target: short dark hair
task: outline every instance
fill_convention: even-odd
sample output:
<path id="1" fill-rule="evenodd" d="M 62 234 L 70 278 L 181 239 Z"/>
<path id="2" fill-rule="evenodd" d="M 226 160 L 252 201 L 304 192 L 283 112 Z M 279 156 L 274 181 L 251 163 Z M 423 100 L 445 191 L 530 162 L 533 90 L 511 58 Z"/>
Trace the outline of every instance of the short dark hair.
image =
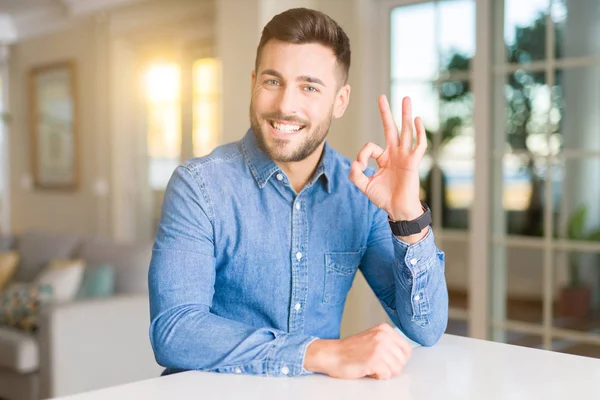
<path id="1" fill-rule="evenodd" d="M 334 53 L 342 74 L 342 83 L 347 84 L 351 58 L 350 41 L 343 29 L 329 16 L 321 12 L 305 8 L 294 8 L 285 11 L 273 17 L 263 29 L 256 55 L 255 68 L 257 72 L 263 47 L 271 39 L 276 39 L 288 43 L 296 44 L 319 43 L 331 49 Z"/>

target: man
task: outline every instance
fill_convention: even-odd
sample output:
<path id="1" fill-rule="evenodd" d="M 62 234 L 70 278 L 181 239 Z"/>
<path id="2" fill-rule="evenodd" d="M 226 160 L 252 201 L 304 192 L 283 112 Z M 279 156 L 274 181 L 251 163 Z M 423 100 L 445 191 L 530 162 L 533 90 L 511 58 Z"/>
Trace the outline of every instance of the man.
<path id="1" fill-rule="evenodd" d="M 328 146 L 325 141 L 332 118 L 341 118 L 348 104 L 351 89 L 347 83 L 350 60 L 349 40 L 343 30 L 329 17 L 314 10 L 292 9 L 274 17 L 263 30 L 252 75 L 251 128 L 241 141 L 221 146 L 208 156 L 188 161 L 176 169 L 167 187 L 149 274 L 151 315 L 150 338 L 158 363 L 167 367 L 166 373 L 193 369 L 210 371 L 278 376 L 294 376 L 315 372 L 341 378 L 373 377 L 384 380 L 399 373 L 411 354 L 411 344 L 385 323 L 340 341 L 340 326 L 345 300 L 357 270 L 361 271 L 395 325 L 410 338 L 423 345 L 433 345 L 446 329 L 448 304 L 443 253 L 435 247 L 428 209 L 420 203 L 418 166 L 427 145 L 422 121 L 416 118 L 417 140 L 414 147 L 410 100 L 404 98 L 402 128 L 399 135 L 385 96 L 378 99 L 387 143 L 386 150 L 368 142 L 352 163 Z M 368 157 L 376 158 L 379 168 L 375 174 L 366 175 Z"/>

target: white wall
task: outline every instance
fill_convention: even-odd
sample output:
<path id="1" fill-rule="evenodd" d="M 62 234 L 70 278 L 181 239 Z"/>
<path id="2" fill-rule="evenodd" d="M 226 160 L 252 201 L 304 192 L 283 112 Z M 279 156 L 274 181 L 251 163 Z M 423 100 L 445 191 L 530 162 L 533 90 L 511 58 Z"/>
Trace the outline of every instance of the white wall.
<path id="1" fill-rule="evenodd" d="M 96 129 L 95 123 L 99 118 L 94 107 L 94 79 L 94 21 L 83 21 L 70 30 L 43 37 L 35 38 L 11 47 L 9 63 L 10 79 L 10 106 L 12 118 L 10 129 L 11 180 L 11 220 L 12 230 L 18 232 L 33 227 L 54 231 L 71 231 L 83 233 L 91 233 L 97 230 L 96 203 L 92 190 L 91 183 L 99 173 L 96 161 L 99 152 L 104 151 L 101 135 Z M 32 172 L 30 164 L 30 145 L 29 136 L 30 124 L 28 88 L 30 70 L 34 67 L 64 60 L 74 60 L 76 65 L 76 91 L 79 121 L 78 126 L 80 141 L 79 152 L 81 187 L 77 192 L 41 191 L 32 189 L 28 184 L 32 178 Z"/>

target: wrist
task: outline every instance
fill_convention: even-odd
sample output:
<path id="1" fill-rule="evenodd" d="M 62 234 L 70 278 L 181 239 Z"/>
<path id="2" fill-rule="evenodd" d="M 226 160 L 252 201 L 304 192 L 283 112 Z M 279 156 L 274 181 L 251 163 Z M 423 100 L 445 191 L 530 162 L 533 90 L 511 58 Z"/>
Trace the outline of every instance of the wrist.
<path id="1" fill-rule="evenodd" d="M 411 221 L 416 219 L 420 217 L 425 211 L 423 207 L 419 201 L 417 203 L 409 207 L 404 207 L 390 210 L 392 211 L 387 213 L 392 221 Z"/>
<path id="2" fill-rule="evenodd" d="M 426 203 L 419 201 L 420 211 L 416 211 L 416 208 L 413 206 L 411 213 L 404 211 L 394 214 L 396 215 L 401 214 L 402 216 L 400 220 L 392 219 L 392 216 L 389 216 L 389 221 L 392 232 L 400 240 L 411 245 L 416 243 L 424 238 L 427 234 L 432 221 L 431 216 L 431 211 Z"/>
<path id="3" fill-rule="evenodd" d="M 408 236 L 396 236 L 398 239 L 409 245 L 413 245 L 417 243 L 426 237 L 429 231 L 429 227 L 425 227 L 421 232 Z"/>
<path id="4" fill-rule="evenodd" d="M 333 369 L 338 357 L 339 340 L 331 340 L 317 339 L 309 345 L 306 351 L 304 362 L 304 369 L 313 372 L 326 374 Z"/>

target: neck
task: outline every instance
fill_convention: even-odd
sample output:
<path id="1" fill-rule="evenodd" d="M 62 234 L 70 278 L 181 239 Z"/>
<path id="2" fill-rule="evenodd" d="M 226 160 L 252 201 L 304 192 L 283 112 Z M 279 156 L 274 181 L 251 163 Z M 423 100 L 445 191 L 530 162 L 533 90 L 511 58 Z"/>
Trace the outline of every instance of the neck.
<path id="1" fill-rule="evenodd" d="M 310 179 L 314 174 L 323 153 L 324 147 L 324 141 L 309 157 L 297 162 L 274 162 L 279 166 L 289 179 L 292 187 L 296 193 L 300 193 Z"/>

